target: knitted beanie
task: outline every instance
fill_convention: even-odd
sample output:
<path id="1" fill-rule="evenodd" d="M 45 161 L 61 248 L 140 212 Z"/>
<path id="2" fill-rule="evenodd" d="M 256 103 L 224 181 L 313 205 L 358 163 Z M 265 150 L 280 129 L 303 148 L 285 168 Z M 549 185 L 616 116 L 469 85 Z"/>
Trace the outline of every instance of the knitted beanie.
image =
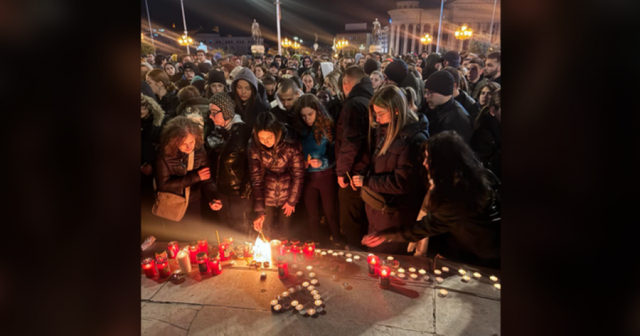
<path id="1" fill-rule="evenodd" d="M 368 75 L 370 75 L 372 72 L 380 69 L 380 63 L 374 59 L 372 58 L 366 61 L 364 65 L 364 72 Z"/>
<path id="2" fill-rule="evenodd" d="M 425 89 L 433 91 L 446 96 L 453 94 L 454 84 L 454 79 L 452 75 L 447 71 L 436 71 L 429 76 L 425 83 Z"/>
<path id="3" fill-rule="evenodd" d="M 392 62 L 386 67 L 384 72 L 386 77 L 394 82 L 399 85 L 404 79 L 408 73 L 408 67 L 406 63 L 399 59 L 397 59 Z"/>
<path id="4" fill-rule="evenodd" d="M 223 116 L 224 120 L 228 120 L 232 119 L 235 115 L 235 102 L 231 98 L 228 93 L 224 92 L 220 92 L 212 95 L 209 101 L 210 103 L 215 105 L 220 108 Z"/>

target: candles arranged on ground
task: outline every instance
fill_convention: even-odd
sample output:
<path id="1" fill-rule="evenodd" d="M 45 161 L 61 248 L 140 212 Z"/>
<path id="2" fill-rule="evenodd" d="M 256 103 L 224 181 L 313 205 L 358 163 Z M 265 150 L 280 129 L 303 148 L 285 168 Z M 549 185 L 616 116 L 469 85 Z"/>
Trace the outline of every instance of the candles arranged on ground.
<path id="1" fill-rule="evenodd" d="M 466 271 L 463 269 L 459 269 L 458 271 L 460 275 L 464 275 L 462 276 L 466 275 Z"/>
<path id="2" fill-rule="evenodd" d="M 302 291 L 303 287 L 300 285 L 298 285 L 295 287 L 297 291 Z"/>
<path id="3" fill-rule="evenodd" d="M 449 272 L 449 268 L 447 267 L 442 267 L 442 271 L 445 272 Z"/>
<path id="4" fill-rule="evenodd" d="M 354 261 L 358 261 L 362 258 L 358 255 L 356 255 L 353 257 Z"/>
<path id="5" fill-rule="evenodd" d="M 283 255 L 282 256 L 278 256 L 277 261 L 278 275 L 279 279 L 283 279 L 287 278 L 289 274 L 288 267 L 287 257 Z"/>
<path id="6" fill-rule="evenodd" d="M 424 275 L 428 272 L 425 271 L 427 270 L 422 269 L 418 270 L 418 273 L 422 275 Z"/>
<path id="7" fill-rule="evenodd" d="M 462 277 L 462 281 L 467 282 L 469 282 L 471 278 L 467 275 L 465 275 Z"/>
<path id="8" fill-rule="evenodd" d="M 306 281 L 302 283 L 303 288 L 304 287 L 308 287 L 310 284 L 310 283 Z"/>
<path id="9" fill-rule="evenodd" d="M 345 256 L 347 258 L 352 258 L 353 257 L 352 253 L 346 253 Z"/>
<path id="10" fill-rule="evenodd" d="M 175 259 L 176 258 L 179 251 L 178 241 L 172 241 L 168 243 L 167 249 L 168 253 L 168 257 L 171 259 Z"/>
<path id="11" fill-rule="evenodd" d="M 311 316 L 315 315 L 316 314 L 316 310 L 312 308 L 308 309 L 307 310 L 307 314 Z"/>
<path id="12" fill-rule="evenodd" d="M 197 255 L 199 252 L 199 246 L 197 245 L 197 241 L 196 243 L 192 243 L 188 248 L 189 250 L 189 255 L 191 263 L 194 264 L 196 263 Z"/>
<path id="13" fill-rule="evenodd" d="M 309 271 L 311 271 L 313 268 L 313 266 L 310 265 L 305 268 Z"/>
<path id="14" fill-rule="evenodd" d="M 399 273 L 405 273 L 405 272 L 404 268 L 400 268 L 396 271 Z"/>
<path id="15" fill-rule="evenodd" d="M 314 289 L 314 290 L 309 293 L 313 296 L 314 296 L 318 294 L 318 291 Z"/>
<path id="16" fill-rule="evenodd" d="M 491 281 L 496 282 L 498 281 L 498 278 L 496 276 L 492 275 L 491 274 L 490 279 Z"/>
<path id="17" fill-rule="evenodd" d="M 323 251 L 321 253 L 321 258 L 325 258 L 327 254 L 327 252 Z"/>
<path id="18" fill-rule="evenodd" d="M 327 253 L 331 255 L 335 252 L 332 250 L 328 250 Z"/>
<path id="19" fill-rule="evenodd" d="M 296 307 L 299 303 L 300 302 L 296 300 L 292 300 L 294 301 L 291 301 L 291 306 Z"/>
<path id="20" fill-rule="evenodd" d="M 387 262 L 388 260 L 389 262 L 394 260 L 394 257 L 392 256 L 388 256 L 387 258 Z"/>
<path id="21" fill-rule="evenodd" d="M 272 312 L 280 312 L 282 308 L 282 307 L 278 302 L 278 300 L 272 300 L 271 302 L 271 306 Z"/>
<path id="22" fill-rule="evenodd" d="M 317 279 L 314 279 L 310 280 L 311 285 L 317 286 L 316 285 L 318 284 L 318 280 Z"/>
<path id="23" fill-rule="evenodd" d="M 185 274 L 189 274 L 191 271 L 191 266 L 189 254 L 185 249 L 183 249 L 178 252 L 177 257 L 178 262 L 181 272 Z"/>
<path id="24" fill-rule="evenodd" d="M 320 300 L 316 300 L 315 299 L 314 304 L 316 307 L 321 306 L 323 302 Z"/>
<path id="25" fill-rule="evenodd" d="M 296 275 L 298 278 L 302 278 L 304 274 L 302 271 L 298 271 L 297 273 L 296 271 Z"/>
<path id="26" fill-rule="evenodd" d="M 497 283 L 495 283 L 494 286 L 495 289 L 500 290 L 501 290 L 501 284 Z"/>
<path id="27" fill-rule="evenodd" d="M 339 253 L 338 251 L 338 256 L 343 257 L 345 254 L 345 252 L 341 251 Z"/>
<path id="28" fill-rule="evenodd" d="M 353 259 L 351 258 L 346 258 L 346 262 L 349 263 L 353 263 Z"/>
<path id="29" fill-rule="evenodd" d="M 479 279 L 481 278 L 481 274 L 478 272 L 474 272 L 473 275 L 474 278 Z"/>
<path id="30" fill-rule="evenodd" d="M 287 290 L 292 294 L 296 292 L 294 291 L 296 291 L 294 287 L 291 287 Z"/>
<path id="31" fill-rule="evenodd" d="M 304 306 L 302 304 L 298 304 L 295 308 L 299 313 L 304 314 L 305 310 L 304 312 Z"/>
<path id="32" fill-rule="evenodd" d="M 380 287 L 384 288 L 388 288 L 390 285 L 390 274 L 391 272 L 389 267 L 387 266 L 381 266 L 379 269 L 379 283 Z"/>
<path id="33" fill-rule="evenodd" d="M 152 278 L 158 275 L 158 271 L 156 267 L 155 262 L 153 258 L 145 258 L 142 262 L 142 266 L 146 277 L 148 278 Z"/>
<path id="34" fill-rule="evenodd" d="M 196 261 L 200 272 L 201 274 L 205 274 L 209 272 L 209 264 L 208 259 L 209 259 L 206 253 L 204 252 L 199 252 L 196 257 Z"/>
<path id="35" fill-rule="evenodd" d="M 315 272 L 311 272 L 307 275 L 311 278 L 315 278 L 316 274 Z"/>
<path id="36" fill-rule="evenodd" d="M 337 258 L 339 254 L 335 252 L 331 255 L 335 258 Z"/>
<path id="37" fill-rule="evenodd" d="M 290 294 L 288 291 L 285 291 L 281 293 L 281 298 L 282 296 L 283 300 L 289 298 Z"/>
<path id="38" fill-rule="evenodd" d="M 166 256 L 166 253 L 162 253 L 165 255 L 162 255 L 158 258 L 157 256 L 156 260 L 156 266 L 159 272 L 160 277 L 167 277 L 171 275 L 170 266 L 169 268 L 168 260 Z"/>
<path id="39" fill-rule="evenodd" d="M 416 272 L 416 268 L 412 267 L 411 267 L 407 269 L 409 270 L 408 271 L 413 273 Z"/>
<path id="40" fill-rule="evenodd" d="M 380 258 L 374 255 L 370 255 L 367 259 L 368 265 L 368 275 L 372 277 L 376 277 L 378 274 L 378 269 L 380 262 Z"/>
<path id="41" fill-rule="evenodd" d="M 402 278 L 406 278 L 406 274 L 404 273 L 399 273 L 397 276 L 397 277 Z"/>
<path id="42" fill-rule="evenodd" d="M 440 295 L 444 297 L 445 296 L 447 296 L 448 292 L 448 291 L 444 289 L 440 289 L 439 294 L 440 292 Z"/>
<path id="43" fill-rule="evenodd" d="M 314 290 L 315 290 L 315 286 L 311 285 L 310 284 L 307 288 L 307 290 L 311 291 L 310 292 Z"/>
<path id="44" fill-rule="evenodd" d="M 214 258 L 209 258 L 209 262 L 212 273 L 212 274 L 217 275 L 221 274 L 222 272 L 221 261 L 219 255 Z"/>
<path id="45" fill-rule="evenodd" d="M 436 269 L 435 271 L 434 269 L 434 274 L 439 275 L 442 273 L 441 271 Z"/>
<path id="46" fill-rule="evenodd" d="M 205 238 L 204 240 L 198 240 L 197 243 L 198 241 L 199 251 L 201 252 L 205 252 L 203 253 L 208 254 L 208 242 Z"/>
<path id="47" fill-rule="evenodd" d="M 320 300 L 322 298 L 320 294 L 316 294 L 313 296 L 314 300 Z"/>
<path id="48" fill-rule="evenodd" d="M 443 278 L 439 277 L 436 277 L 436 282 L 441 283 L 443 282 Z"/>
<path id="49" fill-rule="evenodd" d="M 418 277 L 419 276 L 415 273 L 411 273 L 410 276 L 412 279 L 417 279 Z"/>

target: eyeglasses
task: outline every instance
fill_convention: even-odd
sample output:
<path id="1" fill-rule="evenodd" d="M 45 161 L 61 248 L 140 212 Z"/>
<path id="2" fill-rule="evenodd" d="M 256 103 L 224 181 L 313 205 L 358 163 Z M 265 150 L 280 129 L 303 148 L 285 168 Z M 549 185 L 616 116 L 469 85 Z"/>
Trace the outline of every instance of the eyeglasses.
<path id="1" fill-rule="evenodd" d="M 214 117 L 218 114 L 223 112 L 220 110 L 216 110 L 210 109 L 210 114 L 213 118 Z"/>
<path id="2" fill-rule="evenodd" d="M 430 90 L 426 90 L 425 92 L 425 96 L 429 97 L 434 96 L 432 95 L 436 92 Z"/>

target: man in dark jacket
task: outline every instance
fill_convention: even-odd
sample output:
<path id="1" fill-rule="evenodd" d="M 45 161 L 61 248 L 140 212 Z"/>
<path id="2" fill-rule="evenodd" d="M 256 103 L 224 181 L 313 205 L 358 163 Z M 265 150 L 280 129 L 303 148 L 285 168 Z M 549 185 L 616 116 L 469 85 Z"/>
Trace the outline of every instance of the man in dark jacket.
<path id="1" fill-rule="evenodd" d="M 350 67 L 345 72 L 342 85 L 343 92 L 346 97 L 336 128 L 336 170 L 338 183 L 341 187 L 338 193 L 340 205 L 340 223 L 342 230 L 345 234 L 349 248 L 364 250 L 360 240 L 367 233 L 368 225 L 364 204 L 360 196 L 360 192 L 354 187 L 350 187 L 350 176 L 358 175 L 370 162 L 370 152 L 367 139 L 369 126 L 369 117 L 368 104 L 373 95 L 373 89 L 371 81 L 360 67 Z"/>
<path id="2" fill-rule="evenodd" d="M 275 96 L 277 105 L 270 110 L 280 122 L 285 123 L 292 126 L 293 116 L 293 106 L 299 97 L 304 94 L 293 79 L 286 78 L 281 81 L 277 92 Z"/>
<path id="3" fill-rule="evenodd" d="M 462 105 L 469 115 L 472 126 L 477 117 L 480 112 L 480 105 L 464 91 L 459 89 L 460 83 L 461 78 L 459 72 L 453 67 L 448 66 L 442 70 L 447 71 L 454 77 L 454 88 L 453 95 L 454 99 Z"/>
<path id="4" fill-rule="evenodd" d="M 181 89 L 189 85 L 191 85 L 192 80 L 194 79 L 196 75 L 199 75 L 199 71 L 196 65 L 193 63 L 188 62 L 183 65 L 183 76 L 181 80 L 175 83 L 176 87 L 179 89 Z"/>
<path id="5" fill-rule="evenodd" d="M 429 105 L 433 105 L 435 108 L 432 114 L 427 116 L 429 119 L 429 134 L 433 136 L 443 131 L 451 130 L 456 132 L 469 144 L 473 131 L 469 115 L 462 105 L 453 98 L 454 82 L 453 76 L 447 71 L 437 71 L 428 78 L 425 84 L 425 97 Z"/>
<path id="6" fill-rule="evenodd" d="M 487 60 L 485 65 L 484 72 L 485 77 L 494 82 L 501 84 L 501 56 L 500 52 L 493 52 L 487 56 Z"/>
<path id="7" fill-rule="evenodd" d="M 416 105 L 421 108 L 422 102 L 422 97 L 420 93 L 423 92 L 422 88 L 419 82 L 421 80 L 417 78 L 410 72 L 406 63 L 402 60 L 396 59 L 387 66 L 384 71 L 385 75 L 387 78 L 387 83 L 395 85 L 402 88 L 410 87 L 414 89 L 417 94 L 417 100 Z"/>
<path id="8" fill-rule="evenodd" d="M 482 88 L 489 82 L 489 79 L 484 76 L 484 62 L 480 59 L 476 57 L 472 59 L 469 63 L 468 81 L 469 89 L 468 91 L 472 98 L 478 102 Z"/>

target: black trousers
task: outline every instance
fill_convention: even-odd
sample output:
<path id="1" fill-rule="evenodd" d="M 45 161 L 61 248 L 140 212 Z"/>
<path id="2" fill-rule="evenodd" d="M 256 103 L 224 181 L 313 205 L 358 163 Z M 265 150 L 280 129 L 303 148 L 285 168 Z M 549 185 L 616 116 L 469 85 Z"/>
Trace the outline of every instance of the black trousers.
<path id="1" fill-rule="evenodd" d="M 349 186 L 345 188 L 339 188 L 338 194 L 340 205 L 340 225 L 342 230 L 346 237 L 349 248 L 353 250 L 367 251 L 367 248 L 361 244 L 362 238 L 367 234 L 368 226 L 367 216 L 365 210 L 365 204 L 360 195 L 360 189 L 355 191 Z"/>
<path id="2" fill-rule="evenodd" d="M 222 207 L 220 210 L 220 219 L 229 227 L 234 228 L 241 232 L 249 233 L 255 232 L 253 229 L 253 224 L 249 219 L 249 213 L 251 209 L 251 199 L 243 198 L 239 196 L 228 196 L 220 194 L 219 193 L 218 198 L 222 203 Z"/>
<path id="3" fill-rule="evenodd" d="M 308 215 L 308 222 L 312 240 L 316 242 L 320 242 L 320 209 L 319 204 L 321 200 L 323 210 L 333 238 L 333 241 L 337 243 L 341 241 L 341 236 L 338 221 L 338 215 L 336 206 L 337 190 L 337 186 L 335 170 L 331 169 L 324 170 L 326 171 L 308 173 L 304 186 L 304 199 L 306 208 Z"/>
<path id="4" fill-rule="evenodd" d="M 290 237 L 290 225 L 293 214 L 289 217 L 285 216 L 282 206 L 278 207 L 265 206 L 265 220 L 263 224 L 263 230 L 265 234 L 271 239 L 275 237 Z"/>

